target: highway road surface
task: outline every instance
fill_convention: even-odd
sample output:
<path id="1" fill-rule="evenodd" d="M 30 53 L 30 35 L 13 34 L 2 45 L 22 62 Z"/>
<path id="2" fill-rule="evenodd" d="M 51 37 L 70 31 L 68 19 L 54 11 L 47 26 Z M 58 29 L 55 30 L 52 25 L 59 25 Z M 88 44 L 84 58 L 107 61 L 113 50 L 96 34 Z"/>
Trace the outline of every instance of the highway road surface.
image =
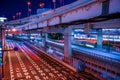
<path id="1" fill-rule="evenodd" d="M 118 52 L 118 54 L 107 52 L 96 50 L 97 49 L 85 48 L 80 46 L 72 45 L 73 50 L 77 51 L 82 52 L 85 54 L 94 55 L 96 55 L 96 57 L 102 57 L 103 58 L 104 57 L 108 59 L 111 59 L 118 62 L 119 64 L 120 60 L 120 54 Z M 63 46 L 65 45 L 62 43 L 60 43 L 49 40 L 47 40 L 48 43 L 52 43 L 56 45 L 64 47 Z"/>
<path id="2" fill-rule="evenodd" d="M 15 47 L 16 45 L 19 48 L 18 51 L 5 51 L 4 54 L 4 80 L 88 80 L 86 79 L 78 73 L 76 72 L 74 72 L 64 66 L 59 63 L 58 63 L 55 61 L 51 60 L 44 56 L 42 56 L 42 53 L 39 53 L 41 56 L 36 55 L 35 53 L 22 43 L 20 42 L 8 41 L 7 44 L 7 49 L 11 49 Z"/>

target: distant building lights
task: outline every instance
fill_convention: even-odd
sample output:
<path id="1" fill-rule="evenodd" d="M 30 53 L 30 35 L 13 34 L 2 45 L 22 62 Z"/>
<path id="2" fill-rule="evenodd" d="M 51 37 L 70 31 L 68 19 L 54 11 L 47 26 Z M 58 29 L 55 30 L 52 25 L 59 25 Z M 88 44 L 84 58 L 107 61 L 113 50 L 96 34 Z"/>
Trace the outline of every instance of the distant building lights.
<path id="1" fill-rule="evenodd" d="M 27 5 L 31 5 L 31 2 L 29 1 L 28 0 Z"/>

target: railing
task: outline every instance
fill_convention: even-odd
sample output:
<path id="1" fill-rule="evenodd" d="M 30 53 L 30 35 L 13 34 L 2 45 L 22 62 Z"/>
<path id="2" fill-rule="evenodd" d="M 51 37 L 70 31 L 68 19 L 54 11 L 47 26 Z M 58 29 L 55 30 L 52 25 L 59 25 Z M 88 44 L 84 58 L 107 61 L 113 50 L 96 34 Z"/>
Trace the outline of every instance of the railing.
<path id="1" fill-rule="evenodd" d="M 99 58 L 95 57 L 97 58 L 93 57 L 91 57 L 83 54 L 79 54 L 77 53 L 73 55 L 75 56 L 73 57 L 75 57 L 84 61 L 85 63 L 85 68 L 86 66 L 85 70 L 86 69 L 94 70 L 92 72 L 96 71 L 95 72 L 97 75 L 97 72 L 99 76 L 104 73 L 104 74 L 108 74 L 106 75 L 113 77 L 111 78 L 115 78 L 119 76 L 120 72 L 119 70 L 120 66 L 119 67 L 120 64 L 116 65 L 118 66 L 112 64 L 115 64 L 107 61 L 102 60 L 104 61 L 102 63 L 100 59 L 99 61 Z"/>
<path id="2" fill-rule="evenodd" d="M 81 52 L 85 54 L 89 55 L 100 58 L 100 59 L 107 60 L 118 63 L 120 64 L 120 61 L 118 59 L 112 58 L 109 57 L 96 54 L 94 53 L 96 52 L 91 52 L 83 50 L 72 49 L 75 51 Z"/>
<path id="3" fill-rule="evenodd" d="M 77 1 L 72 3 L 68 5 L 66 5 L 62 7 L 58 8 L 54 10 L 53 11 L 52 9 L 50 14 L 43 17 L 42 18 L 43 14 L 41 17 L 41 14 L 35 15 L 21 19 L 15 20 L 8 22 L 5 23 L 8 24 L 12 24 L 10 23 L 15 24 L 17 21 L 17 23 L 22 22 L 26 22 L 32 21 L 33 24 L 33 22 L 38 22 L 46 20 L 52 18 L 52 17 L 60 15 L 73 10 L 80 7 L 84 6 L 93 2 L 96 2 L 93 0 L 80 0 L 82 1 L 79 0 Z M 36 20 L 31 21 L 33 20 L 31 19 L 35 19 Z M 37 19 L 35 18 L 38 17 Z M 39 20 L 38 21 L 38 19 L 39 19 Z"/>

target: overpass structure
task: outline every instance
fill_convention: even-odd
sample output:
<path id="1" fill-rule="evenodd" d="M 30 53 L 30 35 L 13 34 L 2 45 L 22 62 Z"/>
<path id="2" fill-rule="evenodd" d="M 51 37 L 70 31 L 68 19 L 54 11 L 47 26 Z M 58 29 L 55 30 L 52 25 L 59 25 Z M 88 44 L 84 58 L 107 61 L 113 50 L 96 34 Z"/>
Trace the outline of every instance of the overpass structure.
<path id="1" fill-rule="evenodd" d="M 71 47 L 73 40 L 73 34 L 75 29 L 80 29 L 84 31 L 84 34 L 88 35 L 88 36 L 95 31 L 96 36 L 97 34 L 96 44 L 96 48 L 100 50 L 102 49 L 103 43 L 103 30 L 105 29 L 110 31 L 111 33 L 111 29 L 120 29 L 120 8 L 119 3 L 120 5 L 120 0 L 77 0 L 77 1 L 59 8 L 57 8 L 53 10 L 32 16 L 21 19 L 10 21 L 5 23 L 5 26 L 6 24 L 8 28 L 15 28 L 20 31 L 18 32 L 9 32 L 8 30 L 8 33 L 15 34 L 26 34 L 26 36 L 30 39 L 31 34 L 35 33 L 40 35 L 42 39 L 42 43 L 45 48 L 46 46 L 46 44 L 48 33 L 62 33 L 64 36 L 64 57 L 67 58 L 71 58 L 73 54 L 72 53 L 72 47 Z M 109 31 L 107 34 L 108 35 L 110 35 Z M 119 71 L 118 73 L 120 74 Z M 116 73 L 117 75 L 117 72 Z"/>
<path id="2" fill-rule="evenodd" d="M 71 51 L 69 45 L 70 47 L 71 40 L 72 30 L 79 28 L 84 29 L 84 32 L 88 34 L 90 33 L 92 29 L 96 29 L 97 30 L 97 34 L 99 39 L 97 39 L 97 44 L 100 48 L 102 45 L 102 29 L 107 29 L 120 28 L 120 21 L 119 17 L 120 13 L 120 9 L 119 5 L 120 1 L 118 0 L 112 0 L 108 1 L 104 0 L 79 0 L 75 2 L 65 6 L 58 8 L 54 10 L 49 11 L 42 14 L 35 15 L 31 17 L 29 17 L 22 19 L 11 21 L 4 23 L 7 25 L 15 25 L 16 29 L 21 30 L 27 33 L 33 33 L 37 32 L 48 33 L 57 33 L 61 32 L 64 34 L 66 43 L 66 47 L 65 51 L 67 57 L 68 56 L 68 52 L 71 56 Z M 20 26 L 17 26 L 18 25 Z"/>

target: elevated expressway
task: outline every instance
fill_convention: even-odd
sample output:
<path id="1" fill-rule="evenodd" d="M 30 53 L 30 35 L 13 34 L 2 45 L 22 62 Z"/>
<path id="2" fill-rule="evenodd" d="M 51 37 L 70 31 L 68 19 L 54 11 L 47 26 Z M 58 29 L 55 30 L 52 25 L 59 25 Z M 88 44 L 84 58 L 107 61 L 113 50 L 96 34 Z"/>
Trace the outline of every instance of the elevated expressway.
<path id="1" fill-rule="evenodd" d="M 58 8 L 54 10 L 49 11 L 48 13 L 35 15 L 33 16 L 22 19 L 7 22 L 4 24 L 8 26 L 7 27 L 11 28 L 15 27 L 18 30 L 22 31 L 23 34 L 26 34 L 30 39 L 30 34 L 35 33 L 37 33 L 41 35 L 43 40 L 42 41 L 44 48 L 46 45 L 47 33 L 60 33 L 64 34 L 64 53 L 64 57 L 72 57 L 72 49 L 71 45 L 72 39 L 70 38 L 74 37 L 72 35 L 72 30 L 77 29 L 83 29 L 85 33 L 89 35 L 89 32 L 90 34 L 91 30 L 95 30 L 98 32 L 96 33 L 98 38 L 97 41 L 97 48 L 100 49 L 102 48 L 102 29 L 113 29 L 120 28 L 120 6 L 119 8 L 120 1 L 118 0 L 108 0 L 108 3 L 107 2 L 107 0 L 79 0 L 75 2 L 65 6 Z M 117 79 L 120 77 L 113 76 L 111 78 Z M 20 34 L 16 32 L 12 33 L 10 34 Z M 105 3 L 109 5 L 110 6 L 105 5 L 104 3 Z M 120 75 L 116 73 L 114 73 L 117 75 Z M 93 63 L 91 66 L 92 67 L 93 67 Z M 99 75 L 99 70 L 97 70 L 98 72 Z M 98 54 L 100 53 L 98 52 L 97 52 Z M 88 68 L 92 69 L 90 67 Z M 94 69 L 93 72 L 95 72 Z M 109 8 L 104 8 L 107 7 Z M 89 63 L 91 62 L 86 62 Z M 100 65 L 102 65 L 101 63 Z M 102 68 L 101 66 L 100 68 Z M 111 67 L 110 69 L 112 69 Z"/>

